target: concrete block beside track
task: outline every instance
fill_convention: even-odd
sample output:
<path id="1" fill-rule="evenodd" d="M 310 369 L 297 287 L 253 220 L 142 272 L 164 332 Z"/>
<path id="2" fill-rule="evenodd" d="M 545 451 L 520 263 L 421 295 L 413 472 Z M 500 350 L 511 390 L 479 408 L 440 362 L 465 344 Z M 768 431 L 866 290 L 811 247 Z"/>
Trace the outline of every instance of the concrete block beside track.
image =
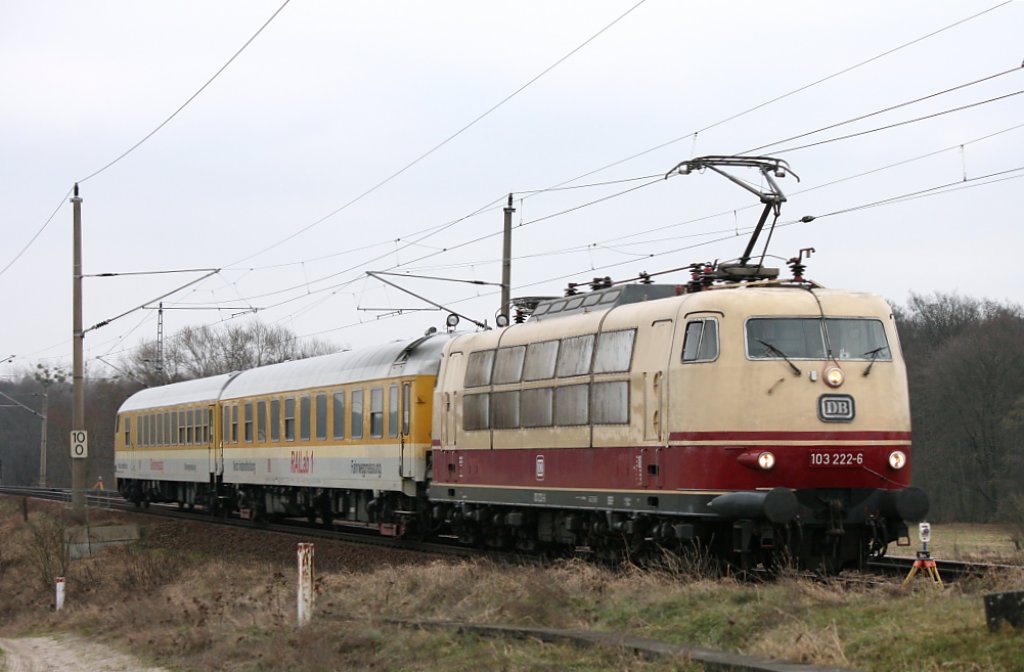
<path id="1" fill-rule="evenodd" d="M 109 525 L 94 527 L 77 527 L 68 530 L 66 537 L 70 557 L 74 559 L 90 556 L 112 546 L 124 545 L 140 540 L 140 529 L 138 525 L 132 524 Z"/>

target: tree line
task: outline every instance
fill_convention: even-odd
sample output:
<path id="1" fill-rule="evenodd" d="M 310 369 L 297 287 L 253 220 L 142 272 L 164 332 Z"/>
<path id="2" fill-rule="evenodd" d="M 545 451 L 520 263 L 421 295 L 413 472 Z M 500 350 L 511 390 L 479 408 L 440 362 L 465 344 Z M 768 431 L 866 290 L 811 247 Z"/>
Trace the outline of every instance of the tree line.
<path id="1" fill-rule="evenodd" d="M 906 305 L 894 308 L 909 379 L 913 429 L 913 476 L 915 484 L 929 491 L 932 502 L 931 520 L 975 522 L 1024 521 L 1024 362 L 1024 310 L 1021 306 L 948 294 L 912 295 Z M 148 341 L 120 362 L 118 377 L 86 377 L 86 424 L 90 439 L 90 484 L 100 475 L 112 483 L 114 418 L 118 407 L 131 394 L 144 387 L 255 367 L 329 352 L 337 348 L 320 341 L 300 341 L 286 329 L 255 323 L 221 329 L 202 327 L 184 329 L 166 342 L 162 358 L 156 341 Z M 67 487 L 70 482 L 70 463 L 66 453 L 70 428 L 70 388 L 67 372 L 42 366 L 13 382 L 0 383 L 0 391 L 36 409 L 45 391 L 49 400 L 47 477 L 50 486 Z M 31 484 L 38 478 L 41 422 L 23 409 L 5 404 L 0 410 L 0 477 L 5 484 Z"/>

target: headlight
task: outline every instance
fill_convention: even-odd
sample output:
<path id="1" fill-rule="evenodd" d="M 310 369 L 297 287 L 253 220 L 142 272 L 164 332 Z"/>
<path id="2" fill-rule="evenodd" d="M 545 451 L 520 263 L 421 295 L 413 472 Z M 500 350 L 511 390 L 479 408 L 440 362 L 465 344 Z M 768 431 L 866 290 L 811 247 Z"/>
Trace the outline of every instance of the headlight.
<path id="1" fill-rule="evenodd" d="M 766 451 L 759 454 L 757 459 L 759 467 L 765 471 L 772 469 L 775 463 L 775 457 L 773 453 Z"/>
<path id="2" fill-rule="evenodd" d="M 898 470 L 903 468 L 907 462 L 907 455 L 902 451 L 896 450 L 889 453 L 888 461 L 891 468 Z"/>
<path id="3" fill-rule="evenodd" d="M 830 367 L 824 371 L 824 379 L 827 384 L 832 387 L 838 387 L 844 383 L 845 375 L 840 367 Z"/>

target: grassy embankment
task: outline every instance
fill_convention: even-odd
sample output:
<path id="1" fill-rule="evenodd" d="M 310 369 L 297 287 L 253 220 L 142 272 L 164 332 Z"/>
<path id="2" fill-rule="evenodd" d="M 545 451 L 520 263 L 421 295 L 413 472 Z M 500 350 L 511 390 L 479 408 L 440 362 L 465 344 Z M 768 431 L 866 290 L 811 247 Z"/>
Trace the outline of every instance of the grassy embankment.
<path id="1" fill-rule="evenodd" d="M 114 646 L 173 669 L 276 670 L 395 669 L 426 670 L 528 669 L 620 670 L 701 669 L 683 660 L 646 661 L 621 651 L 488 638 L 392 625 L 389 620 L 433 619 L 618 631 L 680 643 L 780 658 L 874 670 L 1024 670 L 1024 632 L 989 633 L 985 627 L 981 595 L 992 590 L 1024 589 L 1024 570 L 938 589 L 923 580 L 905 592 L 893 586 L 852 588 L 794 578 L 758 585 L 710 577 L 678 562 L 659 571 L 611 570 L 572 560 L 544 568 L 459 560 L 327 568 L 317 576 L 317 614 L 312 626 L 295 629 L 295 567 L 293 551 L 225 559 L 188 544 L 170 544 L 156 534 L 136 546 L 69 563 L 67 608 L 59 614 L 52 611 L 52 590 L 42 556 L 55 553 L 47 544 L 63 526 L 53 514 L 34 510 L 26 524 L 11 501 L 0 500 L 0 637 L 72 631 L 109 642 Z M 959 529 L 956 544 L 963 556 L 976 541 Z M 945 531 L 935 528 L 936 551 Z"/>

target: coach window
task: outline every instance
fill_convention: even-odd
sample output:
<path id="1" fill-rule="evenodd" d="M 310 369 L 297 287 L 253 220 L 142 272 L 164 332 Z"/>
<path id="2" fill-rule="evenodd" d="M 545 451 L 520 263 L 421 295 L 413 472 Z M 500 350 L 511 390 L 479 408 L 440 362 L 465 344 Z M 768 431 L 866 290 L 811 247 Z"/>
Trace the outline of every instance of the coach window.
<path id="1" fill-rule="evenodd" d="M 253 441 L 253 409 L 252 402 L 246 402 L 244 405 L 244 438 L 245 442 L 250 443 Z"/>
<path id="2" fill-rule="evenodd" d="M 131 445 L 131 416 L 124 416 L 124 444 L 126 449 L 130 449 Z"/>
<path id="3" fill-rule="evenodd" d="M 589 386 L 584 384 L 566 386 L 555 388 L 554 413 L 554 421 L 556 425 L 565 426 L 584 425 L 589 423 Z"/>
<path id="4" fill-rule="evenodd" d="M 517 383 L 521 381 L 526 350 L 526 346 L 516 346 L 498 349 L 495 358 L 493 380 L 494 384 Z"/>
<path id="5" fill-rule="evenodd" d="M 185 445 L 192 445 L 194 438 L 194 416 L 193 411 L 190 409 L 185 412 L 186 423 L 185 425 L 186 435 Z"/>
<path id="6" fill-rule="evenodd" d="M 199 446 L 202 442 L 202 423 L 203 425 L 202 417 L 203 411 L 199 409 L 195 409 L 194 414 L 194 444 Z"/>
<path id="7" fill-rule="evenodd" d="M 514 429 L 520 427 L 520 391 L 510 391 L 508 392 L 498 392 L 491 394 L 491 426 L 496 429 Z"/>
<path id="8" fill-rule="evenodd" d="M 350 411 L 351 427 L 351 437 L 354 439 L 363 439 L 363 426 L 364 422 L 363 415 L 364 390 L 353 390 L 351 396 L 351 407 Z"/>
<path id="9" fill-rule="evenodd" d="M 276 398 L 271 399 L 270 408 L 270 434 L 272 442 L 280 442 L 281 412 L 281 404 L 280 399 Z"/>
<path id="10" fill-rule="evenodd" d="M 410 432 L 411 408 L 411 386 L 408 382 L 403 384 L 402 409 L 402 434 L 407 436 Z"/>
<path id="11" fill-rule="evenodd" d="M 165 412 L 163 415 L 163 421 L 165 444 L 168 445 L 173 445 L 173 435 L 171 429 L 170 423 L 171 413 Z"/>
<path id="12" fill-rule="evenodd" d="M 299 415 L 300 435 L 300 439 L 307 442 L 310 438 L 311 412 L 311 401 L 308 395 L 300 396 L 300 411 Z"/>
<path id="13" fill-rule="evenodd" d="M 173 446 L 178 445 L 177 439 L 178 437 L 178 432 L 177 423 L 178 415 L 176 411 L 170 411 L 168 414 L 168 433 L 167 433 L 169 444 Z"/>
<path id="14" fill-rule="evenodd" d="M 558 354 L 556 373 L 558 377 L 568 377 L 586 374 L 590 370 L 594 341 L 594 335 L 583 335 L 562 339 Z"/>
<path id="15" fill-rule="evenodd" d="M 333 393 L 333 438 L 342 440 L 345 436 L 345 394 L 343 391 Z"/>
<path id="16" fill-rule="evenodd" d="M 485 393 L 467 395 L 463 397 L 463 429 L 467 431 L 483 430 L 489 428 L 489 403 L 490 395 Z"/>
<path id="17" fill-rule="evenodd" d="M 550 427 L 553 421 L 552 409 L 553 397 L 553 388 L 536 388 L 523 390 L 521 394 L 521 419 L 523 428 Z"/>
<path id="18" fill-rule="evenodd" d="M 182 410 L 178 412 L 178 445 L 187 445 L 186 438 L 187 440 L 186 432 L 187 424 L 186 419 L 187 421 L 186 412 Z"/>
<path id="19" fill-rule="evenodd" d="M 163 433 L 162 414 L 159 413 L 154 416 L 156 426 L 157 444 L 161 446 L 164 445 L 163 440 Z"/>
<path id="20" fill-rule="evenodd" d="M 598 338 L 594 360 L 594 373 L 604 373 L 625 372 L 630 370 L 636 329 L 606 332 L 601 333 Z"/>
<path id="21" fill-rule="evenodd" d="M 388 436 L 394 438 L 398 436 L 399 428 L 398 422 L 399 416 L 399 388 L 397 384 L 393 384 L 389 386 L 388 395 Z"/>
<path id="22" fill-rule="evenodd" d="M 286 397 L 284 400 L 284 437 L 286 441 L 295 441 L 295 399 L 292 397 Z"/>
<path id="23" fill-rule="evenodd" d="M 717 321 L 708 317 L 707 319 L 697 319 L 688 321 L 686 326 L 682 356 L 682 362 L 692 362 L 711 361 L 717 359 L 719 351 Z"/>
<path id="24" fill-rule="evenodd" d="M 238 429 L 238 407 L 236 403 L 231 406 L 231 426 L 230 439 L 231 443 L 238 443 L 239 436 Z"/>
<path id="25" fill-rule="evenodd" d="M 384 399 L 382 386 L 371 388 L 370 413 L 370 425 L 371 437 L 376 438 L 383 438 L 383 431 L 384 412 L 383 405 Z"/>
<path id="26" fill-rule="evenodd" d="M 257 402 L 257 441 L 260 443 L 266 443 L 267 439 L 266 426 L 266 402 L 262 400 Z"/>
<path id="27" fill-rule="evenodd" d="M 614 381 L 612 382 L 597 382 L 592 384 L 592 418 L 594 424 L 629 424 L 629 394 L 628 381 Z"/>
<path id="28" fill-rule="evenodd" d="M 148 447 L 148 415 L 140 415 L 140 445 L 143 447 Z"/>
<path id="29" fill-rule="evenodd" d="M 465 380 L 465 387 L 474 387 L 485 386 L 490 384 L 495 352 L 494 350 L 484 350 L 471 353 L 468 358 Z"/>
<path id="30" fill-rule="evenodd" d="M 526 351 L 524 365 L 523 379 L 529 381 L 551 379 L 554 375 L 559 342 L 555 340 L 542 342 L 529 344 Z"/>
<path id="31" fill-rule="evenodd" d="M 318 440 L 326 440 L 327 436 L 327 395 L 324 393 L 318 393 L 316 397 L 316 404 L 315 435 Z"/>

